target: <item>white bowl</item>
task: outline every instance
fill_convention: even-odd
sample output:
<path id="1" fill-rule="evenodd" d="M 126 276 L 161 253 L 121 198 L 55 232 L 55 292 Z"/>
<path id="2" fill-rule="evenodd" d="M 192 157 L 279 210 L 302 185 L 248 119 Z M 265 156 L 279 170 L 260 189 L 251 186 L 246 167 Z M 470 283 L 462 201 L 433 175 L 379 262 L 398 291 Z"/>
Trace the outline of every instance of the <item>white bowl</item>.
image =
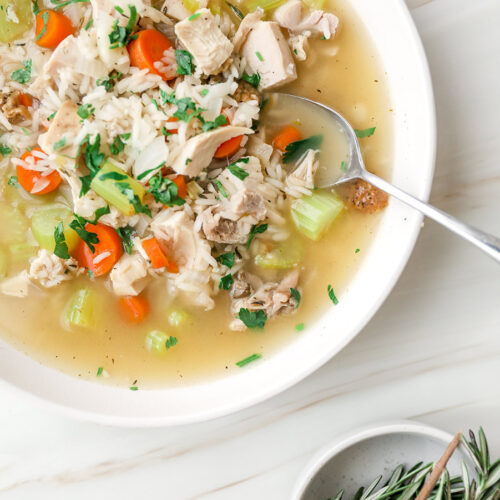
<path id="1" fill-rule="evenodd" d="M 350 341 L 366 324 L 388 295 L 403 269 L 413 248 L 422 220 L 421 215 L 392 200 L 383 216 L 381 224 L 359 270 L 338 306 L 317 319 L 299 339 L 268 359 L 247 368 L 236 375 L 188 387 L 146 391 L 132 391 L 110 387 L 76 379 L 42 366 L 4 344 L 0 344 L 0 378 L 12 386 L 81 417 L 112 424 L 142 426 L 175 425 L 210 419 L 237 411 L 262 401 L 290 387 L 324 364 Z M 387 72 L 394 112 L 394 163 L 392 179 L 395 184 L 423 199 L 428 199 L 434 168 L 435 150 L 435 118 L 432 88 L 426 58 L 419 38 L 406 6 L 402 0 L 356 0 L 352 4 L 367 27 Z M 335 336 L 330 330 L 335 324 Z"/>
<path id="2" fill-rule="evenodd" d="M 332 498 L 341 490 L 345 490 L 344 499 L 352 498 L 360 486 L 367 486 L 380 475 L 384 474 L 381 484 L 388 480 L 393 470 L 401 464 L 411 467 L 421 461 L 425 463 L 434 462 L 440 458 L 453 437 L 450 433 L 419 423 L 407 421 L 381 423 L 364 427 L 340 436 L 333 442 L 321 449 L 311 460 L 299 478 L 292 493 L 291 500 L 312 500 Z M 470 458 L 459 446 L 448 463 L 447 468 L 452 475 L 460 475 L 462 461 L 471 466 Z"/>

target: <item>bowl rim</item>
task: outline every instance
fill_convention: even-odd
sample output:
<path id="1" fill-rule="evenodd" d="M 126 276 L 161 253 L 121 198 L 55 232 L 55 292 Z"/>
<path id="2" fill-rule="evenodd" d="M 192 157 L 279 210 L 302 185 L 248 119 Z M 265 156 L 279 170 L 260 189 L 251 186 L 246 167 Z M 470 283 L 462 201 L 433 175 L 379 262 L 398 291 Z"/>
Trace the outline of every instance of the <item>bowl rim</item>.
<path id="1" fill-rule="evenodd" d="M 452 441 L 453 435 L 448 432 L 432 426 L 411 420 L 390 420 L 388 421 L 382 421 L 364 425 L 355 429 L 342 433 L 317 451 L 302 470 L 293 488 L 291 496 L 291 500 L 301 500 L 308 487 L 324 466 L 333 458 L 342 452 L 368 439 L 381 436 L 406 433 L 437 439 L 447 445 Z"/>
<path id="2" fill-rule="evenodd" d="M 409 223 L 405 237 L 406 243 L 398 258 L 397 265 L 391 269 L 391 277 L 385 284 L 384 289 L 366 312 L 363 317 L 339 343 L 314 359 L 305 366 L 301 366 L 292 374 L 278 383 L 270 383 L 266 389 L 250 396 L 239 398 L 213 408 L 198 410 L 182 415 L 165 415 L 148 417 L 98 413 L 93 410 L 80 408 L 65 402 L 49 399 L 27 388 L 0 378 L 0 386 L 13 392 L 29 397 L 48 410 L 83 420 L 122 427 L 153 427 L 185 425 L 210 420 L 238 412 L 269 399 L 293 386 L 321 367 L 346 346 L 368 323 L 392 290 L 399 278 L 412 252 L 421 228 L 422 214 L 416 214 Z M 428 165 L 428 178 L 417 194 L 422 200 L 428 200 L 435 168 L 436 146 L 436 116 L 433 89 L 429 67 L 423 45 L 405 0 L 392 0 L 394 9 L 401 20 L 405 21 L 405 29 L 408 33 L 408 40 L 412 45 L 421 76 L 422 108 L 425 116 L 428 143 L 425 163 Z M 57 376 L 73 378 L 59 371 Z M 200 388 L 205 384 L 199 384 Z"/>

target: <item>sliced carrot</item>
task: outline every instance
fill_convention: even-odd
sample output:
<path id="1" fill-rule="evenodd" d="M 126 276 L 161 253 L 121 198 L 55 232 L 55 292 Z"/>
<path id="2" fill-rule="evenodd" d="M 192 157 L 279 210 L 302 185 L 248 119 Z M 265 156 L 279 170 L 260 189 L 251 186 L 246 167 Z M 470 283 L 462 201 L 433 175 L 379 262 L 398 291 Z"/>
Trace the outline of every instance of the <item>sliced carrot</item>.
<path id="1" fill-rule="evenodd" d="M 66 38 L 75 33 L 75 29 L 68 17 L 58 11 L 48 10 L 42 10 L 36 17 L 36 26 L 35 30 L 36 36 L 36 43 L 40 46 L 46 48 L 54 49 Z"/>
<path id="2" fill-rule="evenodd" d="M 280 151 L 285 152 L 287 146 L 291 143 L 296 141 L 301 140 L 302 136 L 300 131 L 296 127 L 292 126 L 286 126 L 281 132 L 276 135 L 273 141 L 273 146 Z"/>
<path id="3" fill-rule="evenodd" d="M 170 80 L 176 77 L 168 77 L 163 73 L 158 70 L 155 66 L 155 62 L 160 62 L 164 56 L 164 52 L 172 47 L 172 44 L 165 35 L 154 29 L 146 29 L 137 33 L 137 38 L 128 44 L 127 48 L 129 53 L 130 60 L 130 64 L 141 69 L 148 69 L 149 72 L 160 76 L 165 80 Z"/>
<path id="4" fill-rule="evenodd" d="M 144 297 L 140 296 L 126 296 L 120 298 L 118 302 L 120 307 L 121 312 L 124 318 L 130 322 L 135 323 L 139 323 L 144 321 L 149 312 L 149 303 Z"/>
<path id="5" fill-rule="evenodd" d="M 94 244 L 95 252 L 93 253 L 86 243 L 82 240 L 80 240 L 76 249 L 74 257 L 76 258 L 80 266 L 92 271 L 93 275 L 97 277 L 108 273 L 118 261 L 123 253 L 123 248 L 122 241 L 118 234 L 112 227 L 99 223 L 95 225 L 87 223 L 84 228 L 89 232 L 95 233 L 99 239 L 99 243 Z M 103 253 L 107 256 L 101 257 Z"/>
<path id="6" fill-rule="evenodd" d="M 29 169 L 19 165 L 16 168 L 16 172 L 19 183 L 28 193 L 36 195 L 41 195 L 49 193 L 55 190 L 60 184 L 62 180 L 58 172 L 54 170 L 50 174 L 43 176 L 43 172 Z M 34 148 L 30 151 L 27 151 L 22 155 L 21 160 L 26 161 L 31 157 L 34 165 L 40 159 L 32 155 L 32 151 L 44 152 L 39 148 Z M 38 188 L 42 185 L 42 189 Z"/>
<path id="7" fill-rule="evenodd" d="M 154 268 L 156 269 L 165 267 L 168 272 L 173 273 L 178 273 L 178 269 L 177 265 L 173 261 L 169 259 L 156 238 L 152 237 L 142 241 L 142 245 L 144 250 L 148 256 Z"/>
<path id="8" fill-rule="evenodd" d="M 179 175 L 170 180 L 172 180 L 177 186 L 178 190 L 178 196 L 184 200 L 187 196 L 187 188 L 184 176 L 180 175 Z"/>
<path id="9" fill-rule="evenodd" d="M 178 118 L 173 116 L 167 119 L 167 122 L 171 123 L 179 121 L 178 120 Z M 178 133 L 178 129 L 166 129 L 170 134 L 174 135 Z"/>
<path id="10" fill-rule="evenodd" d="M 234 137 L 222 143 L 217 149 L 213 157 L 217 159 L 222 159 L 231 156 L 237 152 L 240 148 L 243 137 L 243 135 Z"/>
<path id="11" fill-rule="evenodd" d="M 21 93 L 18 99 L 19 103 L 27 108 L 32 106 L 33 104 L 33 100 L 31 96 L 29 94 Z"/>

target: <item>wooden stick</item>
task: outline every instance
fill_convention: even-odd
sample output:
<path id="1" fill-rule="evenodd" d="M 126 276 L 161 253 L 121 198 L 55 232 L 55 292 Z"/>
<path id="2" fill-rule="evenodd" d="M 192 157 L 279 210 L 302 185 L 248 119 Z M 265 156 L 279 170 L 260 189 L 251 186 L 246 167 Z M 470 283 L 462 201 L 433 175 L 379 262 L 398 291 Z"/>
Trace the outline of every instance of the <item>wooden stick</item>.
<path id="1" fill-rule="evenodd" d="M 432 491 L 435 485 L 439 479 L 447 464 L 447 463 L 460 443 L 460 439 L 461 433 L 457 433 L 446 449 L 442 457 L 438 461 L 433 469 L 431 474 L 418 495 L 416 500 L 426 500 Z"/>

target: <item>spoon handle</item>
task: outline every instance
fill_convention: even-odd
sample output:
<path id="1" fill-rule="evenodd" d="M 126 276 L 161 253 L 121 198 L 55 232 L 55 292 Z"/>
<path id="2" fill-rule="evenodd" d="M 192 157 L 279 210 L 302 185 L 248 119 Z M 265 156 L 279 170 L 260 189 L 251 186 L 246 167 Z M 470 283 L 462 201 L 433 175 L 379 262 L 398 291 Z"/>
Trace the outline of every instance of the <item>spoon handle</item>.
<path id="1" fill-rule="evenodd" d="M 491 257 L 498 263 L 500 263 L 500 238 L 484 232 L 464 223 L 442 211 L 416 198 L 370 172 L 364 171 L 362 175 L 363 179 L 380 189 L 393 196 L 410 206 L 418 210 L 428 217 L 441 224 L 458 235 L 475 245 Z"/>

